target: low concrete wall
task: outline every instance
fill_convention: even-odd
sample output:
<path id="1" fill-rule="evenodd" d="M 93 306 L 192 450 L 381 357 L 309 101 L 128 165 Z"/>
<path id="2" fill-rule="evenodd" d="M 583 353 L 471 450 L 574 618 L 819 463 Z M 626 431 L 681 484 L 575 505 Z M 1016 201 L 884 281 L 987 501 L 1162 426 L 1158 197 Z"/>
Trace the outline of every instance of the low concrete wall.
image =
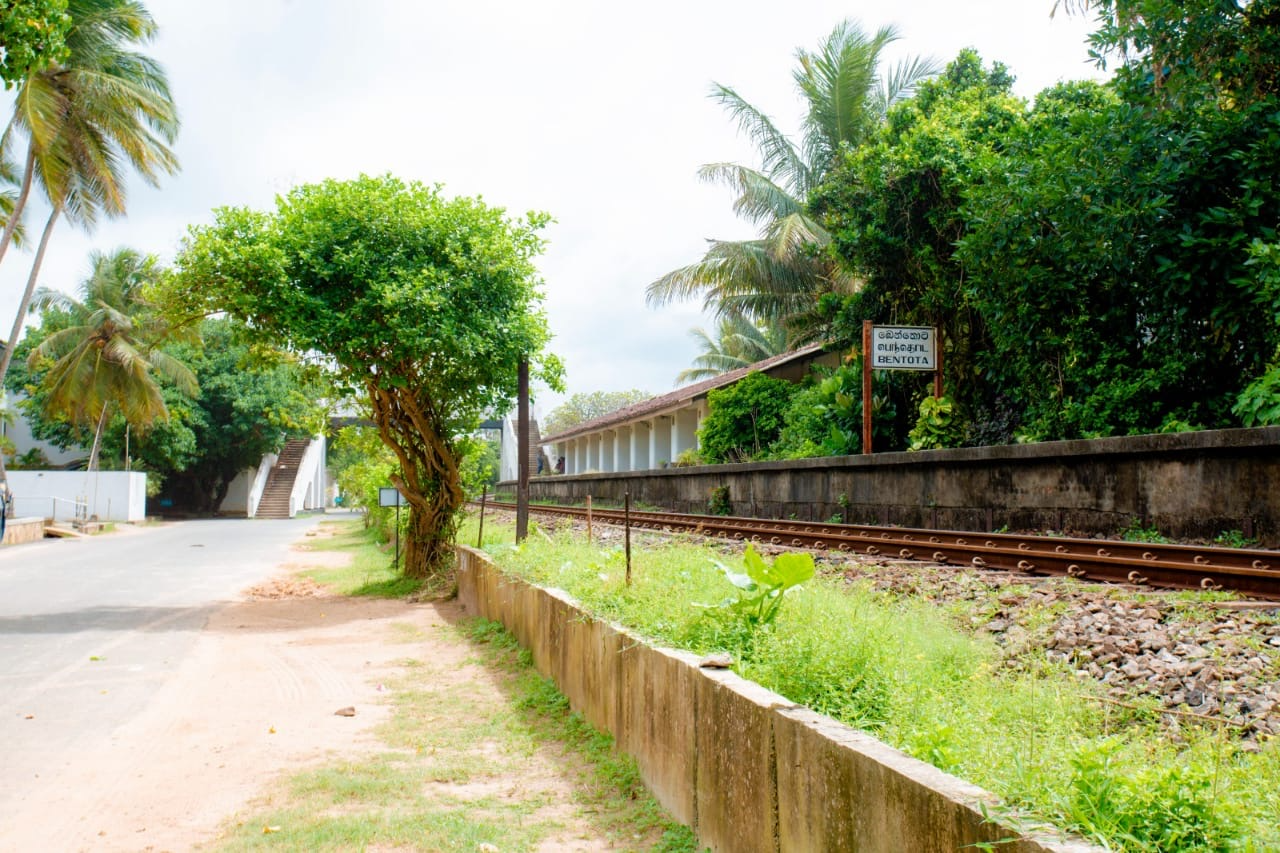
<path id="1" fill-rule="evenodd" d="M 626 491 L 633 500 L 683 512 L 706 512 L 712 488 L 727 487 L 734 515 L 824 521 L 840 515 L 847 523 L 890 524 L 907 527 L 992 531 L 1002 528 L 1111 534 L 1138 519 L 1175 538 L 1210 538 L 1226 530 L 1238 529 L 1270 546 L 1280 546 L 1280 426 L 906 453 L 894 453 L 605 474 L 531 477 L 530 494 L 533 499 L 580 503 L 587 497 L 621 504 Z"/>
<path id="2" fill-rule="evenodd" d="M 470 614 L 502 622 L 528 650 L 538 670 L 556 682 L 573 707 L 595 726 L 613 733 L 619 748 L 634 757 L 651 792 L 674 817 L 694 829 L 700 844 L 718 851 L 886 851 L 956 851 L 988 842 L 1009 853 L 1097 851 L 1083 843 L 1026 835 L 984 817 L 983 809 L 996 803 L 992 795 L 726 671 L 701 669 L 694 655 L 652 647 L 620 628 L 587 615 L 563 591 L 543 589 L 500 573 L 480 551 L 459 546 L 459 598 Z"/>
<path id="3" fill-rule="evenodd" d="M 44 519 L 37 517 L 7 519 L 2 544 L 7 545 L 23 544 L 42 540 L 44 536 Z"/>

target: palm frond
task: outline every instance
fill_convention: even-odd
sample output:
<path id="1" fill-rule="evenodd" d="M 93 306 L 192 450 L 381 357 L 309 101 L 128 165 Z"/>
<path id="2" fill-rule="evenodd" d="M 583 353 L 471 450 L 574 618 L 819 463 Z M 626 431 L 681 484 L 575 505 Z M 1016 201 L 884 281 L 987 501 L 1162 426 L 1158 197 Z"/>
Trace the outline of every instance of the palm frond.
<path id="1" fill-rule="evenodd" d="M 913 96 L 920 83 L 939 74 L 943 69 L 933 58 L 913 56 L 903 60 L 894 65 L 884 78 L 876 95 L 881 114 L 887 113 L 888 109 L 894 105 Z"/>
<path id="2" fill-rule="evenodd" d="M 805 208 L 804 202 L 779 185 L 766 175 L 756 170 L 733 163 L 716 163 L 703 165 L 698 172 L 702 180 L 727 186 L 738 194 L 734 207 L 735 214 L 758 225 L 765 224 L 776 218 L 788 216 Z"/>
<path id="3" fill-rule="evenodd" d="M 761 171 L 775 181 L 786 186 L 796 195 L 801 195 L 812 183 L 808 173 L 809 167 L 794 144 L 779 130 L 768 116 L 745 100 L 732 88 L 714 83 L 711 96 L 727 109 L 742 131 L 748 135 L 761 157 Z"/>

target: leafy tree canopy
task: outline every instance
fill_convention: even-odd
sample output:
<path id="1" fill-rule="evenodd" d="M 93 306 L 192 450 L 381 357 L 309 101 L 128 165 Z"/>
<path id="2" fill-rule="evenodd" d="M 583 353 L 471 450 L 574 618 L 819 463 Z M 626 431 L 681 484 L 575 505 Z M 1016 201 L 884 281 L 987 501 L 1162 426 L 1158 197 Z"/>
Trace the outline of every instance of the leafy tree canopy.
<path id="1" fill-rule="evenodd" d="M 458 509 L 465 497 L 458 471 L 457 437 L 473 432 L 483 411 L 508 409 L 515 400 L 518 363 L 529 359 L 532 374 L 559 388 L 561 369 L 558 359 L 543 352 L 549 340 L 534 259 L 543 246 L 537 232 L 549 219 L 541 213 L 517 220 L 475 198 L 445 198 L 439 188 L 382 177 L 304 185 L 279 198 L 271 213 L 232 208 L 218 210 L 213 225 L 192 229 L 180 253 L 172 291 L 176 297 L 226 311 L 298 352 L 323 353 L 341 384 L 364 390 L 382 439 L 395 452 L 400 472 L 393 479 L 411 505 L 404 571 L 410 577 L 424 577 L 448 565 Z"/>
<path id="2" fill-rule="evenodd" d="M 917 96 L 890 112 L 886 128 L 875 141 L 849 153 L 811 201 L 832 235 L 832 251 L 865 282 L 860 292 L 840 302 L 829 300 L 826 308 L 834 313 L 833 336 L 842 345 L 858 345 L 863 321 L 939 326 L 946 350 L 947 387 L 959 389 L 961 402 L 985 425 L 997 394 L 982 382 L 976 357 L 987 349 L 985 318 L 973 309 L 966 291 L 966 274 L 955 254 L 955 245 L 970 226 L 962 209 L 966 195 L 998 165 L 1002 150 L 1022 131 L 1028 105 L 1011 94 L 1012 76 L 1000 62 L 986 67 L 975 50 L 963 50 L 938 78 L 920 84 Z M 887 397 L 878 411 L 905 418 L 931 390 L 928 376 L 911 378 L 878 375 L 876 393 Z M 911 424 L 903 419 L 898 434 L 878 447 L 900 447 Z M 977 438 L 1008 439 L 1008 435 Z"/>
<path id="3" fill-rule="evenodd" d="M 123 468 L 127 451 L 132 467 L 149 472 L 148 487 L 159 497 L 171 499 L 175 507 L 199 513 L 217 512 L 232 480 L 245 469 L 256 466 L 265 454 L 278 451 L 287 437 L 312 436 L 321 429 L 324 411 L 317 401 L 325 397 L 316 374 L 293 357 L 249 341 L 249 333 L 237 323 L 226 318 L 207 320 L 200 325 L 200 339 L 167 343 L 166 354 L 188 366 L 198 382 L 199 392 L 191 396 L 161 377 L 158 384 L 170 416 L 143 432 L 129 426 L 118 413 L 107 422 L 102 438 L 103 464 Z M 56 328 L 56 309 L 44 312 L 42 325 L 28 331 L 7 380 L 8 388 L 28 395 L 20 404 L 35 437 L 65 449 L 87 446 L 93 436 L 93 429 L 79 424 L 48 407 L 47 361 L 30 370 L 23 356 L 44 339 L 50 328 Z"/>
<path id="4" fill-rule="evenodd" d="M 867 283 L 852 299 L 826 303 L 844 344 L 854 342 L 863 319 L 941 326 L 948 395 L 955 401 L 947 430 L 967 421 L 966 443 L 1084 437 L 1202 427 L 1226 427 L 1267 417 L 1277 385 L 1272 377 L 1280 340 L 1264 259 L 1280 224 L 1280 95 L 1274 83 L 1275 0 L 1260 2 L 1104 2 L 1087 3 L 1103 14 L 1094 45 L 1122 63 L 1111 83 L 1064 83 L 1042 92 L 1030 109 L 1007 93 L 1008 74 L 997 65 L 987 72 L 967 51 L 937 80 L 920 85 L 917 97 L 891 113 L 880 140 L 848 155 L 813 200 L 840 259 Z M 904 384 L 897 411 L 915 411 L 925 386 Z"/>
<path id="5" fill-rule="evenodd" d="M 642 402 L 652 397 L 650 393 L 636 389 L 624 391 L 600 391 L 575 393 L 550 412 L 541 426 L 541 432 L 544 437 L 551 436 L 564 432 L 586 422 L 634 404 Z"/>
<path id="6" fill-rule="evenodd" d="M 67 13 L 67 0 L 4 0 L 0 5 L 0 77 L 6 89 L 23 80 L 33 71 L 47 64 L 60 62 L 66 55 L 65 39 L 72 22 Z"/>

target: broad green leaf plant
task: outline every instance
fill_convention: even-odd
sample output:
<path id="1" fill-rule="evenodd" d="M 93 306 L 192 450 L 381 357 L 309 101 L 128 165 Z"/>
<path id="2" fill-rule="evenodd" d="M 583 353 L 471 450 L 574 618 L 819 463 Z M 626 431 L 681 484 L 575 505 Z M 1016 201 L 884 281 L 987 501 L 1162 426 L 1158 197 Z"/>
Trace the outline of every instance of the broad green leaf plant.
<path id="1" fill-rule="evenodd" d="M 721 621 L 739 639 L 749 653 L 755 633 L 776 621 L 785 594 L 815 576 L 815 566 L 812 554 L 804 552 L 788 552 L 777 555 L 770 564 L 755 549 L 753 545 L 748 544 L 744 554 L 745 574 L 717 561 L 713 561 L 737 591 L 737 595 L 716 605 L 694 605 L 704 608 L 708 617 Z"/>

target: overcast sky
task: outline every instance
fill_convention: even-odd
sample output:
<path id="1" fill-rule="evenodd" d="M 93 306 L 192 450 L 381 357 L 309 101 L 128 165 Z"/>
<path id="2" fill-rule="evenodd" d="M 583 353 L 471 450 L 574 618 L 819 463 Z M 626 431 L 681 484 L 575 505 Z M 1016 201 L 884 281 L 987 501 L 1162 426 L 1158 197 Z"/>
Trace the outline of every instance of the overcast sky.
<path id="1" fill-rule="evenodd" d="M 331 0 L 145 0 L 161 29 L 150 51 L 168 71 L 184 126 L 176 146 L 183 170 L 157 189 L 134 183 L 127 218 L 100 224 L 92 235 L 59 223 L 40 283 L 73 291 L 86 274 L 88 252 L 126 245 L 170 259 L 188 225 L 210 222 L 213 208 L 230 205 L 270 208 L 276 195 L 299 183 L 385 173 L 442 185 L 448 195 L 476 195 L 515 214 L 544 209 L 556 218 L 541 265 L 554 343 L 567 368 L 567 393 L 636 388 L 663 394 L 697 353 L 688 329 L 708 323 L 695 303 L 650 310 L 643 299 L 647 283 L 701 256 L 707 238 L 748 238 L 751 228 L 733 217 L 728 190 L 699 183 L 695 172 L 703 163 L 729 160 L 754 164 L 751 150 L 707 93 L 713 80 L 733 87 L 790 132 L 797 131 L 802 110 L 791 77 L 797 47 L 813 49 L 838 21 L 851 16 L 869 30 L 892 23 L 903 35 L 894 55 L 921 54 L 946 62 L 968 45 L 1012 68 L 1018 93 L 1028 97 L 1059 80 L 1099 76 L 1086 55 L 1087 20 L 1050 15 L 1053 0 L 901 0 L 893 4 L 741 0 L 653 0 L 640 4 L 555 0 L 541 2 L 364 0 L 356 4 Z M 12 251 L 0 268 L 0 337 L 7 334 L 32 254 Z M 546 410 L 561 398 L 542 391 L 538 408 Z M 47 209 L 36 208 L 28 226 L 36 233 Z"/>

